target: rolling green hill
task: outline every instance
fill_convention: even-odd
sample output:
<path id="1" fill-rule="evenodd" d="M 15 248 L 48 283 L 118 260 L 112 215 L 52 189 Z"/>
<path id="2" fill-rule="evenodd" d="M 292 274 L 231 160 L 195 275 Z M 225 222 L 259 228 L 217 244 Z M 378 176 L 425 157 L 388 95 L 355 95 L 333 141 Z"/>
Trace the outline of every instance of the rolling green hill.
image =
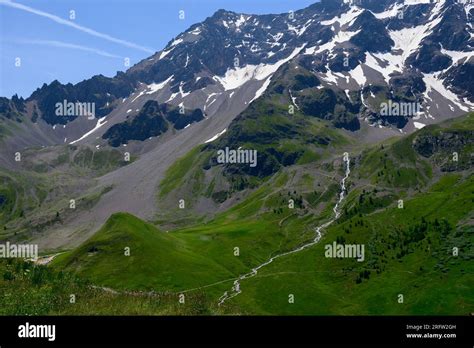
<path id="1" fill-rule="evenodd" d="M 172 234 L 160 231 L 153 226 L 129 214 L 118 213 L 112 216 L 103 227 L 89 240 L 71 253 L 59 256 L 54 263 L 58 266 L 74 269 L 80 275 L 100 285 L 132 290 L 139 289 L 150 289 L 159 288 L 163 291 L 178 291 L 192 286 L 196 287 L 216 280 L 230 277 L 230 273 L 222 266 L 202 254 L 196 249 L 192 249 L 185 240 L 177 238 Z"/>
<path id="2" fill-rule="evenodd" d="M 122 297 L 137 296 L 147 303 L 146 293 L 162 293 L 177 302 L 178 294 L 185 294 L 187 299 L 200 308 L 196 313 L 231 314 L 350 314 L 467 314 L 474 311 L 473 284 L 474 231 L 473 227 L 474 183 L 470 155 L 474 125 L 472 114 L 459 119 L 423 129 L 407 137 L 386 142 L 352 154 L 351 174 L 347 183 L 348 191 L 340 219 L 326 230 L 320 243 L 300 252 L 282 257 L 259 270 L 257 276 L 241 281 L 241 293 L 217 307 L 219 297 L 231 288 L 233 280 L 274 256 L 292 250 L 315 238 L 314 228 L 330 218 L 338 193 L 339 181 L 342 176 L 342 160 L 337 155 L 282 167 L 275 174 L 256 179 L 259 185 L 245 190 L 245 195 L 230 208 L 216 214 L 211 218 L 198 217 L 191 223 L 187 220 L 171 230 L 163 229 L 164 221 L 145 222 L 129 214 L 114 214 L 95 235 L 79 247 L 56 257 L 51 265 L 54 272 L 64 272 L 95 286 L 95 291 L 119 291 Z M 165 196 L 182 187 L 186 187 L 198 171 L 204 171 L 201 160 L 210 157 L 201 146 L 176 162 L 161 185 Z M 342 244 L 363 244 L 365 248 L 365 262 L 325 257 L 325 245 L 335 242 Z M 163 314 L 163 309 L 145 307 L 147 313 Z M 97 312 L 113 311 L 115 301 Z M 459 160 L 452 163 L 452 152 L 458 152 Z M 183 309 L 166 307 L 177 315 Z M 290 199 L 296 203 L 292 210 L 288 205 Z M 288 301 L 290 295 L 294 297 L 294 304 Z M 129 247 L 130 257 L 124 253 Z M 125 313 L 134 313 L 129 307 Z M 201 195 L 204 190 L 194 192 Z"/>
<path id="3" fill-rule="evenodd" d="M 267 178 L 240 203 L 210 220 L 203 220 L 186 227 L 166 233 L 128 214 L 115 214 L 96 235 L 76 250 L 58 257 L 54 263 L 55 267 L 72 271 L 98 285 L 121 289 L 146 290 L 181 292 L 199 288 L 207 294 L 210 308 L 219 313 L 274 314 L 466 314 L 474 309 L 474 300 L 471 293 L 474 278 L 471 260 L 474 256 L 472 218 L 474 182 L 470 163 L 463 159 L 471 148 L 472 115 L 437 126 L 428 127 L 400 140 L 391 141 L 363 151 L 354 161 L 349 182 L 349 192 L 341 219 L 327 230 L 318 246 L 279 259 L 259 271 L 256 277 L 241 282 L 242 293 L 220 307 L 216 306 L 217 298 L 232 287 L 232 280 L 275 255 L 295 248 L 314 237 L 313 228 L 329 217 L 338 192 L 337 183 L 341 175 L 339 164 L 335 167 L 324 161 L 283 167 L 278 173 Z M 329 259 L 324 256 L 324 245 L 334 243 L 364 244 L 366 251 L 365 262 L 361 263 L 351 259 Z M 173 182 L 170 174 L 189 172 L 202 150 L 198 148 L 173 166 L 162 185 L 169 192 L 183 184 Z M 317 188 L 321 176 L 311 172 L 324 169 L 326 176 L 334 175 L 322 182 L 324 188 L 335 187 L 327 194 Z M 428 155 L 423 149 L 427 138 L 439 146 Z M 455 151 L 459 152 L 461 165 L 449 165 L 449 156 Z M 293 197 L 298 203 L 296 209 L 289 209 L 286 202 Z M 131 257 L 123 256 L 125 246 L 131 247 Z M 295 295 L 295 303 L 288 303 L 289 294 Z M 399 294 L 404 295 L 404 303 L 397 302 Z M 403 210 L 398 207 L 399 199 L 403 199 Z M 457 139 L 444 144 L 440 139 Z M 234 255 L 234 247 L 239 247 L 239 256 Z M 452 256 L 456 246 L 460 254 Z M 296 188 L 288 193 L 288 187 Z"/>

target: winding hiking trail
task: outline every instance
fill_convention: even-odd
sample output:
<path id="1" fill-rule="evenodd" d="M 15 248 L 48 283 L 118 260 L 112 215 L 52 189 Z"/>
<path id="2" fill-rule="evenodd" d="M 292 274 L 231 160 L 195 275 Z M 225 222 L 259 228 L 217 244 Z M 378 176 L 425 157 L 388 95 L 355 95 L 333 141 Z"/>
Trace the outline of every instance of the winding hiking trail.
<path id="1" fill-rule="evenodd" d="M 313 240 L 291 251 L 274 256 L 265 262 L 254 268 L 249 272 L 238 277 L 234 282 L 230 293 L 226 291 L 219 299 L 218 305 L 220 306 L 226 301 L 238 295 L 243 291 L 240 288 L 240 281 L 251 278 L 257 275 L 258 271 L 262 268 L 272 263 L 275 259 L 302 251 L 318 243 L 322 236 L 321 231 L 329 226 L 340 217 L 340 205 L 345 197 L 346 189 L 346 181 L 351 173 L 350 168 L 350 158 L 348 153 L 345 153 L 343 159 L 346 165 L 345 175 L 341 182 L 341 186 L 339 198 L 333 209 L 334 214 L 334 218 L 315 229 L 316 235 Z"/>

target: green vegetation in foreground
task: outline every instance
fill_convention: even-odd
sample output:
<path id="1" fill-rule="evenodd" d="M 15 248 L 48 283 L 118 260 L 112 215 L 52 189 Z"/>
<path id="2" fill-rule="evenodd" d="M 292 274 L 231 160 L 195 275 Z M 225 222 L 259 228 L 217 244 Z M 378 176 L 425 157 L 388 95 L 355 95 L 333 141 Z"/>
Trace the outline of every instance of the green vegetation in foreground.
<path id="1" fill-rule="evenodd" d="M 99 233 L 74 252 L 60 256 L 55 260 L 53 269 L 66 267 L 65 276 L 56 280 L 46 277 L 43 286 L 33 286 L 33 279 L 42 278 L 21 270 L 21 276 L 13 282 L 4 265 L 2 285 L 7 296 L 3 298 L 3 313 L 106 314 L 199 314 L 223 313 L 264 314 L 385 314 L 468 314 L 474 310 L 473 285 L 474 231 L 471 226 L 461 224 L 455 229 L 456 223 L 470 212 L 474 180 L 471 176 L 462 181 L 460 175 L 448 175 L 432 186 L 429 191 L 405 202 L 405 210 L 392 207 L 363 217 L 355 216 L 329 229 L 321 244 L 300 253 L 279 259 L 261 270 L 257 276 L 241 283 L 242 292 L 219 310 L 215 305 L 216 299 L 231 286 L 230 282 L 186 293 L 188 308 L 176 306 L 178 292 L 165 291 L 159 303 L 142 292 L 140 296 L 114 293 L 90 288 L 89 283 L 117 288 L 163 291 L 177 285 L 204 285 L 224 279 L 227 275 L 215 275 L 215 267 L 210 260 L 219 257 L 223 266 L 234 266 L 234 275 L 246 272 L 251 267 L 240 263 L 242 259 L 248 258 L 245 263 L 254 265 L 267 259 L 265 248 L 258 249 L 272 239 L 263 232 L 270 225 L 268 221 L 262 221 L 261 229 L 256 233 L 261 239 L 249 234 L 256 226 L 242 222 L 239 228 L 235 223 L 227 225 L 228 215 L 216 223 L 176 232 L 171 236 L 128 214 L 115 214 Z M 324 257 L 324 245 L 336 241 L 366 244 L 366 263 L 360 264 L 353 260 L 328 259 Z M 194 261 L 190 246 L 204 255 L 207 262 L 190 264 L 190 260 Z M 221 249 L 244 244 L 241 258 L 234 257 L 231 249 L 221 254 Z M 70 292 L 78 293 L 83 301 L 73 306 L 67 303 Z M 123 249 L 124 244 L 132 245 L 131 256 L 124 260 Z M 449 256 L 453 244 L 460 247 L 459 257 Z M 296 219 L 288 219 L 292 229 L 301 227 Z M 288 304 L 288 294 L 295 295 L 295 304 Z M 246 255 L 245 250 L 253 244 L 253 255 Z M 63 274 L 45 267 L 46 274 Z M 404 304 L 398 303 L 398 294 L 404 294 Z M 87 276 L 87 282 L 79 279 Z M 78 271 L 73 277 L 71 270 Z M 234 214 L 242 208 L 235 208 Z"/>
<path id="2" fill-rule="evenodd" d="M 474 310 L 473 284 L 474 231 L 471 226 L 458 223 L 470 213 L 473 198 L 474 180 L 471 176 L 462 181 L 459 175 L 447 175 L 431 187 L 429 191 L 405 201 L 405 210 L 393 206 L 362 217 L 357 215 L 331 227 L 320 244 L 303 252 L 279 259 L 260 271 L 257 277 L 241 282 L 242 294 L 234 298 L 221 309 L 228 313 L 266 314 L 468 314 Z M 96 284 L 139 289 L 173 289 L 178 292 L 187 288 L 211 284 L 248 271 L 253 266 L 266 260 L 269 255 L 268 250 L 278 250 L 273 237 L 265 232 L 272 222 L 261 218 L 260 227 L 252 222 L 228 223 L 229 216 L 223 217 L 215 223 L 175 232 L 171 243 L 170 236 L 127 214 L 120 214 L 114 216 L 93 239 L 71 254 L 58 257 L 54 266 L 75 269 Z M 366 261 L 360 264 L 354 260 L 329 259 L 324 257 L 324 245 L 337 241 L 352 244 L 364 244 L 366 248 Z M 119 231 L 134 235 L 139 233 L 150 247 L 151 255 L 140 247 L 139 239 L 126 241 L 141 254 L 136 256 L 132 264 L 125 264 L 123 253 L 124 240 Z M 194 250 L 212 265 L 218 262 L 229 270 L 218 275 L 213 268 L 204 263 L 191 265 L 178 251 L 176 258 L 168 257 L 172 250 Z M 231 287 L 231 281 L 202 289 L 210 303 Z M 298 218 L 287 220 L 291 230 L 302 228 Z M 232 254 L 233 245 L 241 246 L 242 253 L 239 258 Z M 454 244 L 461 249 L 458 257 L 449 256 Z M 295 294 L 295 304 L 288 304 L 288 294 Z M 398 303 L 398 294 L 404 294 L 404 304 Z M 244 207 L 240 206 L 231 214 L 238 214 Z M 148 234 L 162 234 L 156 240 Z M 94 246 L 99 249 L 86 252 Z M 100 256 L 100 250 L 109 252 Z M 162 266 L 167 261 L 168 268 Z M 161 262 L 155 261 L 160 256 Z M 166 256 L 162 254 L 166 248 Z"/>
<path id="3" fill-rule="evenodd" d="M 174 294 L 158 292 L 152 293 L 119 293 L 108 290 L 92 287 L 90 283 L 69 272 L 58 272 L 48 267 L 11 259 L 0 259 L 0 315 L 199 315 L 210 314 L 209 301 L 203 292 L 194 292 L 186 295 L 186 300 L 184 304 L 178 302 L 178 296 Z M 71 294 L 75 294 L 75 303 L 71 303 Z"/>
<path id="4" fill-rule="evenodd" d="M 242 293 L 229 301 L 214 313 L 242 314 L 335 315 L 371 314 L 388 315 L 467 314 L 474 311 L 474 265 L 472 261 L 474 254 L 473 206 L 474 178 L 470 170 L 448 166 L 449 173 L 440 171 L 438 152 L 418 166 L 420 157 L 403 139 L 387 146 L 379 164 L 389 163 L 395 169 L 398 163 L 412 169 L 424 169 L 416 181 L 394 181 L 391 175 L 399 175 L 391 169 L 387 180 L 378 181 L 377 190 L 385 195 L 372 195 L 375 186 L 366 183 L 376 173 L 367 169 L 371 151 L 364 154 L 353 171 L 348 183 L 352 190 L 346 202 L 351 204 L 343 218 L 329 228 L 320 244 L 301 252 L 278 259 L 259 271 L 258 275 L 241 283 Z M 313 238 L 317 217 L 328 216 L 336 190 L 323 199 L 328 203 L 315 217 L 301 206 L 295 212 L 284 207 L 286 198 L 279 189 L 285 190 L 285 183 L 295 176 L 286 168 L 277 175 L 266 180 L 243 201 L 209 222 L 167 233 L 128 214 L 114 214 L 98 233 L 77 249 L 59 256 L 53 263 L 53 268 L 71 272 L 95 285 L 119 289 L 178 293 L 189 290 L 186 294 L 204 293 L 209 305 L 203 308 L 215 308 L 218 297 L 231 288 L 233 278 L 268 260 L 270 256 L 292 249 Z M 366 253 L 365 261 L 360 263 L 353 259 L 331 259 L 325 257 L 324 246 L 335 241 L 341 244 L 364 244 Z M 298 182 L 310 183 L 311 179 L 305 171 Z M 396 200 L 401 196 L 404 200 L 404 209 L 398 209 Z M 312 202 L 303 202 L 297 205 L 316 204 L 317 198 L 311 193 Z M 434 128 L 428 128 L 415 134 L 429 134 Z M 288 303 L 289 294 L 295 295 L 295 303 Z M 459 248 L 459 256 L 453 256 L 453 247 Z M 130 257 L 124 254 L 126 247 L 130 247 Z M 469 115 L 463 125 L 472 123 Z M 233 254 L 237 246 L 240 253 L 238 257 Z M 400 293 L 404 300 L 399 304 Z M 358 199 L 364 191 L 368 194 Z"/>
<path id="5" fill-rule="evenodd" d="M 242 294 L 232 300 L 233 304 L 248 313 L 285 314 L 335 314 L 339 315 L 362 314 L 388 315 L 393 314 L 407 314 L 426 315 L 430 314 L 467 315 L 474 311 L 474 262 L 474 227 L 461 222 L 472 212 L 474 180 L 472 175 L 467 179 L 452 186 L 453 177 L 445 177 L 429 191 L 405 202 L 405 208 L 390 207 L 382 211 L 366 216 L 356 216 L 330 228 L 320 244 L 303 252 L 276 261 L 260 271 L 258 276 L 241 284 Z M 353 259 L 332 259 L 324 257 L 324 246 L 334 242 L 352 244 L 365 244 L 366 259 L 363 264 Z M 294 304 L 288 304 L 288 294 L 293 294 L 296 299 Z M 452 247 L 459 247 L 459 256 L 453 257 Z M 398 303 L 398 294 L 404 295 L 404 304 Z"/>
<path id="6" fill-rule="evenodd" d="M 185 240 L 178 238 L 173 234 L 166 233 L 158 230 L 153 226 L 129 214 L 119 213 L 113 215 L 102 228 L 89 240 L 71 253 L 60 255 L 53 264 L 75 270 L 78 274 L 100 285 L 116 288 L 133 290 L 137 289 L 146 290 L 159 289 L 163 291 L 182 291 L 191 286 L 197 287 L 214 281 L 228 278 L 232 276 L 225 268 L 194 248 Z"/>
<path id="7" fill-rule="evenodd" d="M 405 138 L 385 146 L 380 154 L 372 151 L 365 153 L 359 166 L 354 168 L 349 181 L 353 187 L 347 200 L 349 208 L 340 220 L 329 228 L 321 243 L 302 252 L 281 258 L 259 271 L 257 276 L 241 283 L 242 293 L 219 309 L 227 313 L 268 314 L 467 314 L 474 311 L 473 242 L 472 214 L 474 182 L 471 172 L 442 173 L 430 157 L 422 160 Z M 266 181 L 243 201 L 210 222 L 168 233 L 161 232 L 153 226 L 127 214 L 115 214 L 96 235 L 76 250 L 60 256 L 54 263 L 55 267 L 74 271 L 98 285 L 121 289 L 168 291 L 178 292 L 203 286 L 207 297 L 216 301 L 223 292 L 230 290 L 233 278 L 268 260 L 270 256 L 293 249 L 314 237 L 315 217 L 301 206 L 296 212 L 275 207 L 285 207 L 285 183 L 295 175 L 286 170 Z M 335 241 L 341 244 L 364 244 L 366 253 L 365 262 L 360 263 L 353 259 L 331 259 L 324 256 L 324 246 Z M 320 199 L 326 201 L 322 216 L 330 211 L 337 188 L 327 195 L 321 192 Z M 414 182 L 404 170 L 395 180 L 397 167 L 409 168 L 421 173 Z M 358 184 L 357 177 L 370 178 L 379 179 L 376 193 L 373 185 Z M 318 197 L 312 193 L 305 196 L 312 199 L 297 205 L 316 204 Z M 436 126 L 416 133 L 424 136 L 438 130 Z M 192 164 L 184 165 L 182 161 L 174 167 L 177 173 Z M 398 209 L 396 204 L 401 194 L 404 199 L 404 209 Z M 299 182 L 310 184 L 312 178 L 303 174 Z M 386 169 L 388 176 L 377 175 L 376 169 Z M 132 256 L 124 256 L 124 249 L 129 245 Z M 459 256 L 451 255 L 454 246 L 459 247 Z M 289 294 L 295 295 L 295 304 L 288 303 Z M 404 303 L 398 303 L 398 294 L 404 294 Z M 235 247 L 239 247 L 240 255 L 234 256 Z M 376 166 L 370 166 L 373 155 Z M 398 192 L 409 188 L 410 193 Z M 464 123 L 472 123 L 467 116 Z"/>
<path id="8" fill-rule="evenodd" d="M 274 252 L 281 249 L 288 250 L 295 247 L 300 241 L 296 235 L 290 235 L 288 229 L 295 231 L 304 231 L 304 224 L 308 221 L 303 219 L 289 220 L 282 229 L 278 225 L 285 215 L 275 215 L 270 212 L 264 216 L 237 222 L 246 207 L 237 207 L 230 213 L 211 223 L 168 233 L 160 231 L 153 226 L 129 214 L 120 213 L 113 215 L 99 232 L 74 251 L 60 255 L 52 262 L 55 268 L 73 271 L 97 285 L 111 287 L 115 289 L 168 291 L 180 292 L 227 280 L 227 284 L 231 284 L 232 278 L 248 270 L 251 266 L 264 261 Z M 241 250 L 239 256 L 234 256 L 234 251 L 237 246 Z M 124 252 L 126 247 L 130 247 L 130 256 L 126 256 Z M 304 238 L 310 238 L 313 232 L 309 232 Z"/>
<path id="9" fill-rule="evenodd" d="M 300 253 L 279 259 L 260 271 L 257 277 L 241 282 L 243 293 L 233 299 L 221 309 L 230 313 L 264 314 L 467 314 L 474 310 L 472 291 L 474 285 L 473 250 L 474 232 L 471 226 L 458 223 L 471 212 L 474 179 L 471 175 L 463 181 L 458 175 L 447 175 L 431 187 L 429 191 L 405 202 L 405 210 L 393 206 L 366 216 L 354 216 L 330 228 L 321 244 Z M 241 274 L 268 258 L 268 249 L 277 250 L 274 238 L 264 232 L 272 223 L 261 218 L 260 224 L 242 222 L 227 224 L 230 216 L 226 215 L 214 223 L 172 233 L 176 243 L 154 246 L 155 259 L 165 245 L 167 249 L 183 244 L 203 255 L 229 269 L 229 274 Z M 197 278 L 202 279 L 200 271 L 205 272 L 203 264 L 193 268 L 181 260 L 172 265 L 173 273 L 166 273 L 159 267 L 150 273 L 148 267 L 134 268 L 122 267 L 122 244 L 118 243 L 113 251 L 103 256 L 104 261 L 95 264 L 92 259 L 101 255 L 87 256 L 83 249 L 92 245 L 89 241 L 78 255 L 83 275 L 89 274 L 101 284 L 127 285 L 133 288 L 149 288 L 140 285 L 139 279 L 162 289 L 177 284 L 192 286 L 210 284 L 227 278 L 217 276 L 209 267 L 206 282 L 198 283 Z M 366 263 L 360 264 L 353 260 L 328 259 L 324 257 L 324 245 L 336 241 L 352 244 L 360 243 L 366 246 Z M 128 223 L 133 234 L 138 230 L 159 233 L 156 229 L 129 215 L 121 214 L 113 217 L 117 224 L 106 224 L 108 228 L 115 231 Z M 203 289 L 209 299 L 215 299 L 232 286 L 229 282 Z M 232 255 L 232 245 L 241 245 L 242 255 L 238 258 Z M 290 230 L 301 228 L 298 219 L 289 219 Z M 77 251 L 62 260 L 58 258 L 56 265 L 68 265 L 65 259 L 72 260 Z M 456 257 L 449 256 L 453 245 L 460 247 L 460 255 Z M 288 304 L 288 294 L 295 294 L 295 304 Z M 397 303 L 399 293 L 404 295 L 404 304 Z M 238 214 L 244 207 L 236 207 L 232 214 Z M 149 263 L 154 262 L 152 256 L 142 258 Z M 115 244 L 117 235 L 109 233 Z M 120 283 L 128 279 L 135 284 Z M 139 268 L 140 276 L 132 275 Z M 96 237 L 102 238 L 100 232 Z"/>

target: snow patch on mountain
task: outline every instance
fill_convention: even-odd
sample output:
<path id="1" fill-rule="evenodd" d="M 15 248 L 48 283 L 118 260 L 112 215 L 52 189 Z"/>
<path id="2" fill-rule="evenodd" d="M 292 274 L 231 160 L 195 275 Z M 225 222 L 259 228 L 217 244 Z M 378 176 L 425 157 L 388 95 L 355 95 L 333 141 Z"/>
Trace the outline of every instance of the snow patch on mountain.
<path id="1" fill-rule="evenodd" d="M 105 117 L 98 119 L 96 126 L 91 130 L 87 132 L 78 139 L 69 143 L 71 145 L 72 145 L 84 139 L 96 131 L 108 122 Z"/>
<path id="2" fill-rule="evenodd" d="M 226 71 L 225 75 L 221 77 L 217 76 L 214 77 L 215 80 L 221 83 L 225 90 L 233 90 L 240 87 L 249 81 L 253 79 L 258 80 L 263 80 L 274 73 L 281 66 L 288 61 L 295 57 L 306 45 L 302 45 L 302 46 L 295 48 L 291 54 L 286 58 L 279 61 L 273 64 L 266 64 L 252 65 L 250 64 L 240 68 L 230 69 Z"/>
<path id="3" fill-rule="evenodd" d="M 183 39 L 181 38 L 179 38 L 175 40 L 171 43 L 170 47 L 173 47 L 181 43 L 182 41 L 183 43 Z"/>
<path id="4" fill-rule="evenodd" d="M 152 94 L 155 93 L 159 91 L 163 88 L 173 79 L 174 75 L 172 75 L 167 79 L 165 80 L 160 83 L 153 83 L 147 86 L 147 91 L 144 93 L 148 94 Z"/>
<path id="5" fill-rule="evenodd" d="M 160 60 L 167 56 L 174 48 L 174 47 L 172 48 L 167 50 L 163 50 L 160 55 L 159 60 Z"/>
<path id="6" fill-rule="evenodd" d="M 184 92 L 183 87 L 184 83 L 182 80 L 180 83 L 179 90 L 182 99 L 189 95 L 192 92 Z"/>
<path id="7" fill-rule="evenodd" d="M 366 84 L 367 80 L 363 70 L 362 65 L 359 64 L 357 67 L 350 71 L 349 72 L 350 76 L 357 82 L 359 86 L 363 87 Z"/>
<path id="8" fill-rule="evenodd" d="M 295 107 L 299 110 L 300 110 L 300 109 L 296 102 L 296 97 L 293 96 L 290 88 L 289 90 L 289 94 L 292 102 Z"/>
<path id="9" fill-rule="evenodd" d="M 202 28 L 198 27 L 193 30 L 189 32 L 189 33 L 193 35 L 197 35 L 201 34 L 201 29 Z"/>
<path id="10" fill-rule="evenodd" d="M 409 5 L 407 6 L 423 4 L 429 4 L 433 2 L 430 0 L 404 0 L 404 5 Z"/>
<path id="11" fill-rule="evenodd" d="M 216 140 L 228 130 L 226 129 L 223 130 L 223 131 L 217 134 L 211 138 L 206 141 L 205 142 L 205 143 L 209 143 L 214 141 Z"/>
<path id="12" fill-rule="evenodd" d="M 458 64 L 462 59 L 464 63 L 464 59 L 469 59 L 474 56 L 474 51 L 467 52 L 447 50 L 443 48 L 441 50 L 442 53 L 451 57 L 453 61 L 453 65 L 458 65 Z"/>
<path id="13" fill-rule="evenodd" d="M 320 76 L 324 81 L 337 85 L 339 79 L 344 79 L 345 77 L 342 73 L 336 72 L 332 72 L 328 67 L 326 73 L 321 73 Z"/>
<path id="14" fill-rule="evenodd" d="M 323 25 L 332 25 L 336 23 L 337 21 L 341 27 L 352 22 L 353 21 L 364 11 L 364 9 L 357 7 L 351 7 L 348 12 L 344 13 L 339 16 L 329 20 L 323 21 L 320 23 Z"/>
<path id="15" fill-rule="evenodd" d="M 425 97 L 429 100 L 434 100 L 430 97 L 430 93 L 434 90 L 436 91 L 445 98 L 456 105 L 460 109 L 463 111 L 468 112 L 471 110 L 466 105 L 466 104 L 474 108 L 474 104 L 466 101 L 461 101 L 457 95 L 448 89 L 443 84 L 444 80 L 439 79 L 438 74 L 432 73 L 434 74 L 424 74 L 423 80 L 426 85 Z"/>
<path id="16" fill-rule="evenodd" d="M 388 85 L 392 74 L 397 71 L 402 72 L 403 70 L 403 59 L 401 55 L 395 55 L 391 53 L 372 53 L 366 52 L 366 60 L 365 64 L 369 67 L 381 73 L 383 76 Z"/>
<path id="17" fill-rule="evenodd" d="M 403 8 L 404 7 L 403 4 L 398 3 L 393 5 L 387 10 L 379 13 L 376 13 L 371 11 L 374 16 L 378 19 L 382 19 L 391 18 L 398 16 Z"/>
<path id="18" fill-rule="evenodd" d="M 314 20 L 313 19 L 309 20 L 308 20 L 301 28 L 290 25 L 292 24 L 287 24 L 288 26 L 288 30 L 291 31 L 295 32 L 297 36 L 300 36 L 310 27 Z"/>
<path id="19" fill-rule="evenodd" d="M 416 129 L 421 129 L 425 127 L 426 125 L 422 123 L 418 122 L 413 122 L 414 125 Z"/>
<path id="20" fill-rule="evenodd" d="M 206 111 L 208 107 L 210 107 L 217 99 L 221 94 L 222 93 L 210 93 L 207 98 L 205 103 L 204 104 L 204 111 Z M 208 103 L 211 98 L 214 98 L 209 104 Z"/>
<path id="21" fill-rule="evenodd" d="M 245 19 L 244 15 L 240 15 L 239 19 L 237 19 L 236 23 L 235 21 L 235 26 L 238 28 L 243 24 L 246 22 L 246 17 Z"/>
<path id="22" fill-rule="evenodd" d="M 168 100 L 167 100 L 164 102 L 169 102 L 174 100 L 179 93 L 172 93 Z"/>
<path id="23" fill-rule="evenodd" d="M 430 20 L 434 19 L 436 17 L 440 18 L 441 21 L 441 19 L 440 17 L 442 9 L 445 7 L 446 1 L 447 0 L 439 0 L 435 1 L 435 5 L 436 4 L 432 11 L 432 13 L 430 17 Z"/>
<path id="24" fill-rule="evenodd" d="M 337 34 L 332 40 L 322 45 L 310 47 L 305 50 L 304 54 L 308 55 L 312 55 L 326 51 L 330 51 L 331 53 L 338 43 L 339 44 L 349 41 L 352 37 L 360 32 L 360 30 L 354 32 L 350 31 L 344 31 L 340 30 Z"/>
<path id="25" fill-rule="evenodd" d="M 145 93 L 145 90 L 141 91 L 131 102 L 132 103 L 140 97 Z"/>
<path id="26" fill-rule="evenodd" d="M 418 49 L 423 39 L 429 35 L 431 31 L 429 25 L 421 25 L 416 27 L 408 28 L 404 28 L 400 30 L 396 31 L 389 31 L 389 34 L 395 45 L 392 50 L 401 50 L 401 62 L 404 63 L 409 56 Z"/>
<path id="27" fill-rule="evenodd" d="M 271 76 L 267 78 L 263 84 L 257 91 L 255 95 L 251 100 L 249 103 L 251 103 L 255 100 L 259 98 L 265 91 L 268 87 L 271 81 Z"/>

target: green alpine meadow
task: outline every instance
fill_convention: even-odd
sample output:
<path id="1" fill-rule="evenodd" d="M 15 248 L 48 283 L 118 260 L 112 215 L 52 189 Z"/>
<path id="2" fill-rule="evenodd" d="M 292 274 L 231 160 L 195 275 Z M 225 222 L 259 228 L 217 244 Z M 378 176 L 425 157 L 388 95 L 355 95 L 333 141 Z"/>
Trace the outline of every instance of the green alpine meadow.
<path id="1" fill-rule="evenodd" d="M 90 28 L 52 15 L 57 8 L 49 3 L 31 5 L 28 13 L 90 39 L 91 42 L 72 43 L 74 38 L 23 39 L 15 44 L 31 51 L 14 54 L 22 57 L 13 68 L 2 61 L 2 84 L 6 86 L 0 98 L 0 316 L 464 316 L 474 315 L 474 78 L 473 9 L 471 2 L 440 0 L 435 2 L 405 0 L 322 0 L 281 14 L 249 14 L 222 9 L 210 11 L 206 0 L 199 11 L 188 18 L 176 9 L 177 27 L 156 20 L 152 37 L 131 7 L 127 27 L 137 23 L 122 40 L 117 23 L 106 26 L 110 35 L 92 29 L 94 14 L 90 14 Z M 28 27 L 21 14 L 26 8 L 20 2 L 0 2 L 0 9 Z M 18 35 L 16 25 L 5 25 L 5 47 Z M 58 70 L 44 68 L 26 58 L 38 54 L 49 67 L 53 62 Z M 114 76 L 105 72 L 85 79 L 81 74 L 107 68 L 119 70 Z M 61 73 L 63 67 L 56 59 L 71 60 L 68 76 Z M 22 74 L 31 74 L 31 82 L 41 78 L 48 83 L 29 85 Z M 153 3 L 143 16 L 160 11 Z M 11 97 L 4 96 L 13 87 L 22 89 Z M 58 50 L 44 59 L 42 49 Z M 239 8 L 223 0 L 223 7 Z M 27 255 L 28 250 L 38 250 L 38 255 Z M 37 31 L 46 37 L 54 31 Z M 191 6 L 181 11 L 198 11 Z M 268 8 L 261 4 L 258 13 Z"/>

